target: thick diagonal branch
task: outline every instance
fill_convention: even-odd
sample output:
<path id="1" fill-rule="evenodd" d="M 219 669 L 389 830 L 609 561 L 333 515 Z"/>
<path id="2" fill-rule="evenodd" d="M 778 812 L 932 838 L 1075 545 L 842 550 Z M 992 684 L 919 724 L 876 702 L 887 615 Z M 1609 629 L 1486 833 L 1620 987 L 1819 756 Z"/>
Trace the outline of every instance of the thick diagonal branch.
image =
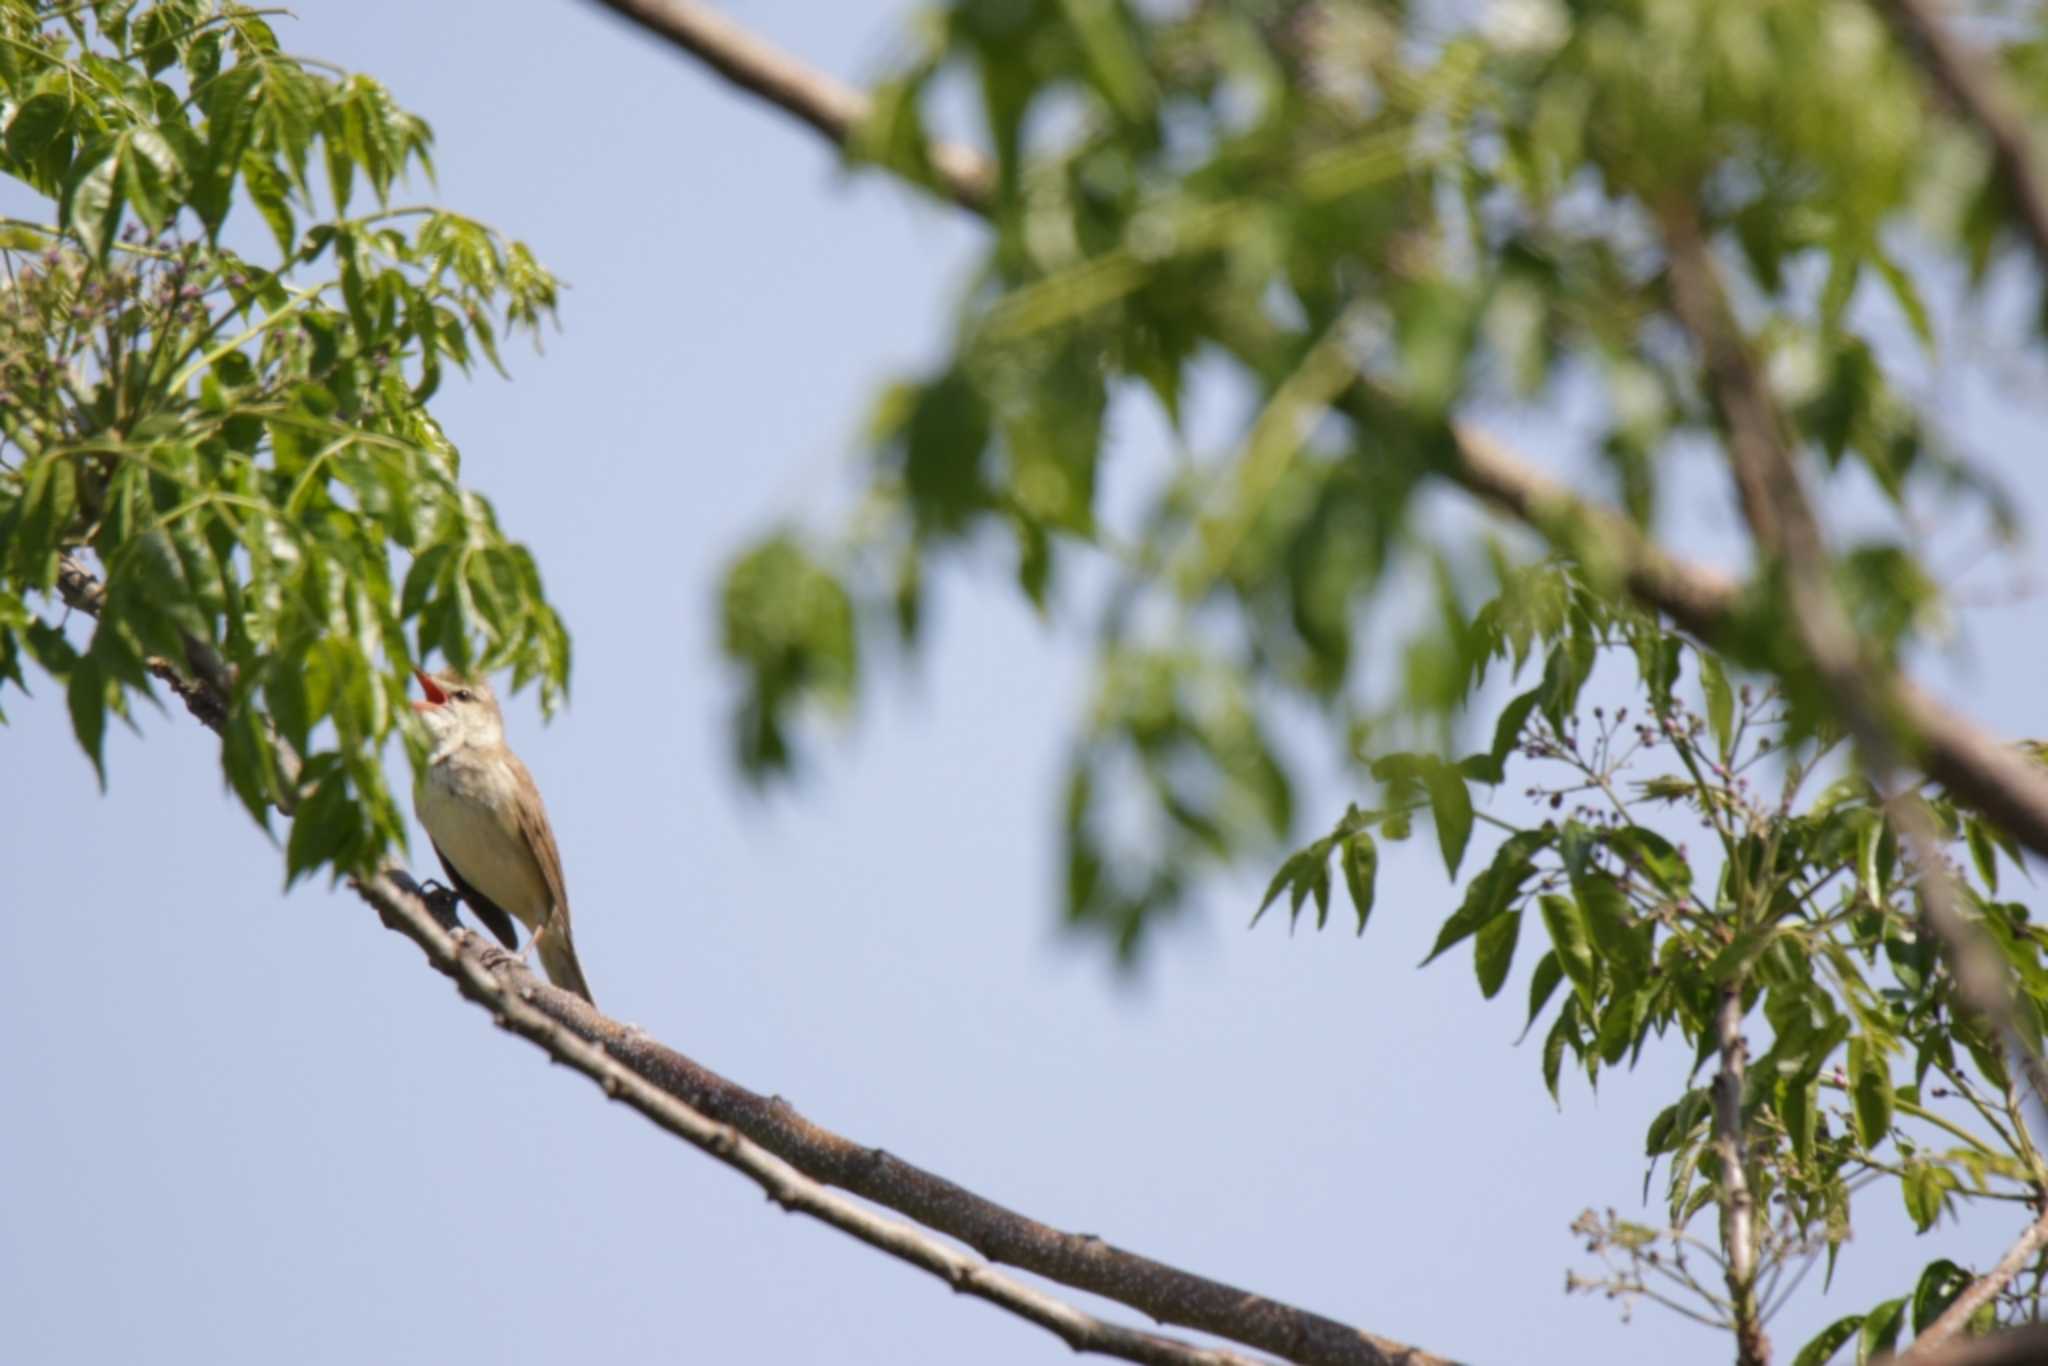
<path id="1" fill-rule="evenodd" d="M 973 1295 L 1053 1332 L 1074 1349 L 1159 1366 L 1256 1366 L 1252 1358 L 1110 1323 L 1032 1287 L 902 1221 L 884 1217 L 804 1174 L 739 1129 L 676 1097 L 669 1085 L 651 1078 L 642 1063 L 665 1058 L 701 1072 L 695 1065 L 600 1014 L 573 995 L 538 981 L 518 958 L 459 928 L 451 931 L 429 906 L 410 877 L 396 870 L 351 884 L 386 924 L 420 945 L 433 966 L 455 980 L 463 995 L 491 1012 L 497 1023 L 597 1082 L 604 1093 L 753 1180 L 783 1210 L 806 1214 L 942 1280 L 958 1293 Z"/>
<path id="2" fill-rule="evenodd" d="M 1722 637 L 1738 611 L 1739 585 L 1722 573 L 1672 555 L 1643 534 L 1621 512 L 1578 497 L 1481 430 L 1459 423 L 1443 474 L 1468 492 L 1570 549 L 1582 534 L 1598 541 L 1604 558 L 1619 566 L 1632 597 L 1710 642 Z M 870 112 L 865 95 L 835 77 L 776 49 L 696 0 L 597 0 L 746 90 L 789 112 L 842 148 Z M 1980 812 L 2044 858 L 2048 858 L 2048 771 L 1903 679 L 1891 691 L 1890 702 L 1915 762 L 1961 801 Z M 995 174 L 988 160 L 970 148 L 946 143 L 929 158 L 944 194 L 956 203 L 986 217 L 992 211 Z"/>
<path id="3" fill-rule="evenodd" d="M 1449 1366 L 1448 1359 L 1115 1247 L 1099 1238 L 1059 1231 L 874 1147 L 857 1143 L 808 1120 L 784 1101 L 749 1091 L 534 977 L 519 960 L 487 946 L 421 897 L 410 875 L 394 870 L 351 883 L 387 926 L 414 940 L 433 963 L 502 1025 L 586 1074 L 659 1125 L 752 1177 L 780 1205 L 812 1216 L 1059 1335 L 1074 1349 L 1164 1366 L 1250 1366 L 1251 1358 L 1113 1324 L 1002 1274 L 987 1263 L 1009 1264 L 1128 1305 L 1160 1321 L 1206 1331 L 1295 1362 L 1329 1366 Z M 213 685 L 153 663 L 200 721 L 221 731 L 231 699 Z M 104 601 L 104 587 L 82 562 L 67 556 L 60 566 L 59 592 L 74 609 L 95 615 Z M 825 1185 L 851 1192 L 967 1244 L 988 1260 L 973 1259 L 913 1228 L 830 1194 Z"/>
<path id="4" fill-rule="evenodd" d="M 1959 117 L 1976 128 L 1990 145 L 1998 177 L 2024 225 L 2030 246 L 2042 271 L 2048 271 L 2048 190 L 2036 165 L 2024 111 L 2006 94 L 1992 66 L 1960 42 L 1929 0 L 1879 0 L 1878 7 L 1904 38 L 1932 82 L 1952 106 Z"/>

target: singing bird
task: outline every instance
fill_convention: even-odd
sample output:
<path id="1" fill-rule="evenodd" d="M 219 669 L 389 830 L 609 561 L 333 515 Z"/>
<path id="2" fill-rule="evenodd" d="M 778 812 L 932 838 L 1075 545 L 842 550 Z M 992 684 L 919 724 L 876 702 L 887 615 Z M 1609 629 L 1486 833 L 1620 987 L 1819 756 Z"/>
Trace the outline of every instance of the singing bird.
<path id="1" fill-rule="evenodd" d="M 507 949 L 518 950 L 513 919 L 526 926 L 548 980 L 590 1002 L 592 998 L 573 947 L 569 907 L 558 848 L 537 786 L 527 768 L 506 744 L 502 712 L 488 683 L 448 674 L 434 675 L 414 670 L 426 697 L 412 702 L 434 743 L 427 768 L 415 784 L 414 807 L 456 892 Z"/>

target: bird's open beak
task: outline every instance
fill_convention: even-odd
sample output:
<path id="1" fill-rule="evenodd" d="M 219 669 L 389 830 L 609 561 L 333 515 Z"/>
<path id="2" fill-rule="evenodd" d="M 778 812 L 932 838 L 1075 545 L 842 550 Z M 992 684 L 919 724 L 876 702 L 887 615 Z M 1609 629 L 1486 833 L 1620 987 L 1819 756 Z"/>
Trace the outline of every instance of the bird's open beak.
<path id="1" fill-rule="evenodd" d="M 413 672 L 427 696 L 422 700 L 414 700 L 411 705 L 416 712 L 426 712 L 447 702 L 447 694 L 430 675 L 417 668 Z"/>

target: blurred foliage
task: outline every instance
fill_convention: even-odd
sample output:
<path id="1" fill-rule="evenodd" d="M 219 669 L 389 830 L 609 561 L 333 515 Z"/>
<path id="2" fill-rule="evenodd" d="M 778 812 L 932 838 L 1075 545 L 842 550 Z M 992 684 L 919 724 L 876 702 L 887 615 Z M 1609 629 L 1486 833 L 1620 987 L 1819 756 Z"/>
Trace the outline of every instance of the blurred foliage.
<path id="1" fill-rule="evenodd" d="M 1719 438 L 1693 354 L 1668 305 L 1654 207 L 1669 195 L 1696 201 L 1788 417 L 1821 478 L 1890 509 L 1840 557 L 1841 587 L 1873 647 L 1896 656 L 1950 621 L 1921 527 L 1931 520 L 2007 537 L 2013 515 L 1994 482 L 1951 447 L 1915 402 L 1912 370 L 1938 342 L 1929 294 L 1980 291 L 2018 239 L 1984 147 L 1935 114 L 1921 75 L 1865 3 L 1499 0 L 1482 8 L 1297 0 L 1162 5 L 966 0 L 930 13 L 900 74 L 883 84 L 851 155 L 927 183 L 926 111 L 940 89 L 971 88 L 998 173 L 987 253 L 964 298 L 950 355 L 881 396 L 857 516 L 844 537 L 811 536 L 811 559 L 839 582 L 862 629 L 916 635 L 934 571 L 1005 554 L 1028 602 L 1059 619 L 1094 619 L 1102 695 L 1123 686 L 1134 659 L 1176 659 L 1250 708 L 1245 732 L 1263 747 L 1274 708 L 1307 707 L 1346 762 L 1364 763 L 1356 737 L 1389 728 L 1455 730 L 1481 671 L 1457 621 L 1464 602 L 1545 549 L 1453 531 L 1422 495 L 1442 482 L 1454 417 L 1563 406 L 1592 411 L 1593 492 L 1658 529 L 1673 450 Z M 1110 776 L 1099 749 L 1147 751 L 1148 708 L 1091 710 L 1067 791 L 1068 918 L 1139 952 L 1146 927 L 1181 908 L 1199 869 L 1270 849 L 1271 824 L 1233 819 L 1187 829 L 1188 792 L 1133 764 Z M 780 742 L 741 750 L 752 770 L 787 768 L 815 676 L 836 709 L 861 685 L 836 615 L 764 656 L 743 651 L 743 728 Z M 1800 718 L 1825 715 L 1767 579 L 1718 649 L 1781 678 Z M 1165 462 L 1111 440 L 1111 407 L 1151 403 L 1186 446 Z M 1185 830 L 1103 863 L 1090 831 L 1135 804 Z M 2048 97 L 2036 35 L 1999 51 L 2029 99 Z M 1387 627 L 1421 599 L 1440 607 L 1390 669 Z M 1196 388 L 1240 404 L 1235 432 L 1190 420 Z M 1611 585 L 1598 547 L 1558 542 L 1595 588 Z M 1258 763 L 1218 762 L 1208 787 L 1287 761 L 1269 749 Z M 1114 509 L 1101 502 L 1112 451 L 1127 466 Z"/>
<path id="2" fill-rule="evenodd" d="M 1577 485 L 1658 534 L 1683 455 L 1721 443 L 1707 384 L 1667 292 L 1659 208 L 1680 199 L 1696 212 L 1821 503 L 1859 511 L 1836 581 L 1873 656 L 1897 660 L 1953 626 L 1934 541 L 2003 545 L 2018 528 L 1999 486 L 1939 430 L 1924 381 L 1958 327 L 2011 312 L 2013 281 L 2032 293 L 2026 341 L 2047 315 L 2014 207 L 1980 135 L 1949 117 L 1877 9 L 1859 0 L 1498 0 L 1478 6 L 1370 0 L 957 0 L 928 11 L 849 155 L 934 188 L 926 131 L 967 92 L 995 170 L 989 241 L 942 359 L 882 395 L 849 526 L 805 533 L 805 595 L 834 609 L 781 615 L 772 648 L 733 631 L 742 678 L 743 759 L 755 772 L 788 769 L 814 699 L 841 710 L 865 682 L 854 633 L 918 642 L 933 582 L 1002 559 L 1037 612 L 1090 633 L 1097 678 L 1073 738 L 1061 811 L 1066 919 L 1132 958 L 1219 868 L 1278 864 L 1260 913 L 1326 921 L 1347 900 L 1363 933 L 1383 851 L 1425 821 L 1462 896 L 1435 952 L 1471 941 L 1482 995 L 1502 992 L 1521 944 L 1538 944 L 1528 1015 L 1554 1093 L 1569 1062 L 1593 1079 L 1669 1035 L 1703 1068 L 1714 1058 L 1713 1002 L 1732 988 L 1760 1045 L 1741 1107 L 1766 1261 L 1746 1291 L 1765 1305 L 1784 1268 L 1840 1250 L 1854 1190 L 1890 1182 L 1921 1230 L 1971 1203 L 2048 1203 L 2048 1184 L 1998 1043 L 1965 1014 L 1916 917 L 1918 879 L 1876 794 L 1833 745 L 1839 723 L 1799 649 L 1771 566 L 1759 567 L 1724 638 L 1692 641 L 1630 606 L 1604 547 L 1567 527 L 1492 533 L 1432 493 L 1455 485 L 1453 424 L 1569 411 L 1586 457 Z M 1646 1295 L 1642 1258 L 1729 1199 L 1703 1087 L 1688 1083 L 1650 1130 L 1648 1153 L 1667 1173 L 1665 1229 L 1596 1220 L 1588 1239 L 1614 1260 L 1598 1285 Z M 2037 1047 L 2048 989 L 2041 931 L 1997 887 L 2006 836 L 1929 790 L 1971 882 L 1973 910 L 2016 971 L 2022 1028 Z M 1981 5 L 1956 22 L 2028 111 L 2048 115 L 2048 32 L 2033 11 Z M 1802 1362 L 1858 1340 L 1865 1358 L 1931 1319 L 1964 1273 L 1939 1259 L 1913 1293 L 1836 1325 Z M 1288 853 L 1295 808 L 1330 759 L 1356 795 L 1327 833 Z M 1505 819 L 1472 795 L 1522 764 L 1566 764 L 1575 782 L 1532 791 L 1534 819 Z M 1600 658 L 1622 650 L 1637 662 L 1632 725 L 1579 699 Z M 734 571 L 728 618 L 745 603 L 782 533 Z M 1116 436 L 1140 408 L 1161 417 L 1170 451 Z"/>
<path id="3" fill-rule="evenodd" d="M 153 695 L 151 663 L 215 659 L 231 695 L 222 748 L 226 779 L 258 821 L 293 808 L 286 874 L 364 870 L 404 839 L 404 823 L 383 776 L 382 748 L 405 713 L 403 667 L 437 650 L 460 668 L 510 667 L 552 701 L 566 684 L 569 645 L 526 549 L 503 536 L 487 503 L 459 483 L 459 456 L 424 408 L 448 368 L 497 363 L 501 331 L 534 332 L 554 310 L 556 284 L 525 248 L 456 213 L 390 202 L 409 172 L 429 171 L 430 131 L 374 81 L 284 52 L 263 11 L 193 0 L 56 5 L 0 0 L 0 170 L 47 206 L 44 217 L 0 220 L 0 678 L 26 689 L 31 661 L 65 689 L 78 738 L 103 776 L 106 719 Z M 105 582 L 105 603 L 86 641 L 46 611 L 64 555 L 76 557 Z M 230 240 L 275 247 L 249 256 Z"/>

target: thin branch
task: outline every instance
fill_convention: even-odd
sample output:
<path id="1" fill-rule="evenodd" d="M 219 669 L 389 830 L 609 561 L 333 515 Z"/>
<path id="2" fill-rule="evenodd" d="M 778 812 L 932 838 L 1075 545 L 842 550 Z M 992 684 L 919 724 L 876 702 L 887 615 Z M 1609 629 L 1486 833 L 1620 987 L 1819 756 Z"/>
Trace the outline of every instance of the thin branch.
<path id="1" fill-rule="evenodd" d="M 789 113 L 843 149 L 867 118 L 872 105 L 865 93 L 754 36 L 709 5 L 693 0 L 596 0 L 603 5 L 708 65 L 731 83 Z M 929 149 L 930 166 L 945 196 L 976 213 L 987 215 L 994 201 L 995 175 L 985 158 L 972 147 L 938 142 Z"/>
<path id="2" fill-rule="evenodd" d="M 1719 1155 L 1725 1194 L 1722 1204 L 1722 1237 L 1726 1251 L 1725 1278 L 1729 1294 L 1730 1327 L 1736 1336 L 1739 1366 L 1766 1366 L 1771 1349 L 1763 1328 L 1757 1291 L 1756 1206 L 1749 1184 L 1742 1106 L 1748 1047 L 1741 1031 L 1743 983 L 1738 980 L 1722 988 L 1715 1029 L 1722 1062 L 1713 1085 L 1715 1147 Z"/>
<path id="3" fill-rule="evenodd" d="M 1205 1331 L 1307 1366 L 1451 1366 L 1448 1359 L 1115 1247 L 1096 1236 L 1067 1233 L 1026 1217 L 924 1169 L 812 1123 L 783 1100 L 750 1091 L 536 978 L 520 962 L 460 929 L 446 905 L 437 914 L 402 870 L 350 882 L 388 927 L 413 939 L 468 998 L 492 1011 L 495 1021 L 587 1075 L 661 1126 L 753 1177 L 785 1209 L 800 1210 L 1054 1332 L 1076 1349 L 1167 1366 L 1249 1366 L 1250 1358 L 1108 1323 L 1013 1280 L 905 1225 L 879 1218 L 818 1188 L 835 1185 L 969 1245 L 990 1262 L 1008 1264 L 1124 1304 L 1162 1322 Z M 166 662 L 156 660 L 195 717 L 218 733 L 228 712 L 229 696 L 204 682 L 180 677 Z M 95 615 L 105 601 L 105 586 L 80 562 L 66 555 L 60 562 L 60 593 L 75 609 Z"/>
<path id="4" fill-rule="evenodd" d="M 2037 1257 L 2048 1240 L 2048 1212 L 2044 1214 L 2027 1228 L 1995 1266 L 1965 1289 L 1937 1319 L 1919 1334 L 1899 1360 L 1916 1363 L 1934 1359 L 1936 1352 L 1962 1332 L 1970 1319 L 1980 1307 L 1993 1300 L 2015 1276 Z"/>
<path id="5" fill-rule="evenodd" d="M 1632 597 L 1707 641 L 1724 639 L 1740 608 L 1740 585 L 1718 570 L 1683 560 L 1660 548 L 1619 511 L 1579 497 L 1481 430 L 1454 423 L 1452 451 L 1440 472 L 1471 494 L 1566 546 L 1598 545 L 1600 555 L 1619 572 Z M 696 0 L 597 0 L 712 69 L 736 86 L 789 112 L 842 149 L 869 113 L 870 103 L 858 90 L 770 45 Z M 1958 799 L 1986 816 L 2038 854 L 2048 859 L 2048 771 L 1905 680 L 1898 681 L 1889 700 L 1914 745 L 1916 763 Z M 993 215 L 996 170 L 981 152 L 956 144 L 941 144 L 929 154 L 939 188 L 951 201 L 985 217 Z"/>
<path id="6" fill-rule="evenodd" d="M 1878 7 L 1897 29 L 1935 87 L 1942 93 L 1962 120 L 1975 126 L 1990 144 L 1997 173 L 2025 225 L 2029 243 L 2040 267 L 2048 271 L 2048 191 L 2035 164 L 2025 114 L 2008 96 L 1991 64 L 1964 46 L 1949 29 L 1930 0 L 1879 0 Z"/>
<path id="7" fill-rule="evenodd" d="M 1782 568 L 1795 630 L 1854 738 L 1863 764 L 1881 792 L 1888 792 L 1905 759 L 1895 736 L 1896 710 L 1892 671 L 1883 661 L 1867 655 L 1836 590 L 1825 539 L 1801 481 L 1782 416 L 1732 313 L 1691 203 L 1675 198 L 1656 206 L 1667 249 L 1673 309 L 1703 355 L 1709 390 L 1727 433 L 1727 447 L 1743 510 L 1763 559 Z M 2015 1027 L 2008 972 L 1999 955 L 1964 914 L 1964 895 L 1939 847 L 1939 834 L 1923 800 L 1908 789 L 1886 798 L 1887 815 L 1915 857 L 1922 907 L 1950 962 L 1958 993 L 1971 1010 L 1994 1024 L 2021 1065 L 2040 1102 L 2048 1106 L 2048 1068 Z"/>

